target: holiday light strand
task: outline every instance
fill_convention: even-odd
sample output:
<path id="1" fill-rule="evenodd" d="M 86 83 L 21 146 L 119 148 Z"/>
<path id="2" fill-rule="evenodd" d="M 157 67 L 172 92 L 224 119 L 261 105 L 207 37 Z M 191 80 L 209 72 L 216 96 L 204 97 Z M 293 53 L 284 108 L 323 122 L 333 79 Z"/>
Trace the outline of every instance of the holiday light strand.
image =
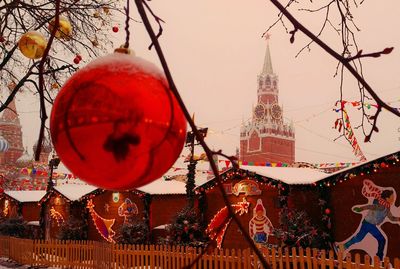
<path id="1" fill-rule="evenodd" d="M 111 243 L 115 243 L 115 242 L 113 238 L 115 235 L 115 231 L 111 229 L 115 221 L 115 219 L 106 219 L 101 217 L 94 209 L 94 205 L 92 200 L 88 200 L 87 204 L 87 208 L 88 208 L 97 231 L 98 231 L 101 236 L 107 241 Z"/>

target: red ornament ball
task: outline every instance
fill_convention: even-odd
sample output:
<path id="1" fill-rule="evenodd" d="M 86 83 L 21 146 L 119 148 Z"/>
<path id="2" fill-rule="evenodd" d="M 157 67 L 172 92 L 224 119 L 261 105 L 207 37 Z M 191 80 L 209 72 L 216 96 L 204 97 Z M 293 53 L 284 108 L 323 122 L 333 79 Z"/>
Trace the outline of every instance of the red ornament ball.
<path id="1" fill-rule="evenodd" d="M 112 29 L 113 32 L 116 33 L 120 30 L 119 29 L 117 26 L 114 26 Z"/>
<path id="2" fill-rule="evenodd" d="M 76 57 L 77 58 L 81 61 L 82 60 L 82 56 L 79 54 L 77 54 Z"/>
<path id="3" fill-rule="evenodd" d="M 154 65 L 138 57 L 119 53 L 115 53 L 98 59 L 76 72 L 61 89 L 54 103 L 50 119 L 50 128 L 53 144 L 60 158 L 65 165 L 73 174 L 89 183 L 104 189 L 119 190 L 125 190 L 139 187 L 161 177 L 173 164 L 179 156 L 185 142 L 186 130 L 186 122 L 183 113 L 174 96 L 169 88 L 163 73 Z"/>
<path id="4" fill-rule="evenodd" d="M 325 209 L 325 214 L 328 215 L 331 213 L 330 209 L 328 208 Z"/>
<path id="5" fill-rule="evenodd" d="M 79 64 L 80 63 L 80 59 L 77 57 L 75 57 L 73 61 L 75 64 Z"/>

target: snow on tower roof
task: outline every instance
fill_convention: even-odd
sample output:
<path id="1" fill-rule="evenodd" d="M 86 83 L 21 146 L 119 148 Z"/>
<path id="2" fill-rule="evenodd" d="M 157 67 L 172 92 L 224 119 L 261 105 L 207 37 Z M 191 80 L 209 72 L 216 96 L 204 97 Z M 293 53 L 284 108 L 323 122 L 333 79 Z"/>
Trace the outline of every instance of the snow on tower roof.
<path id="1" fill-rule="evenodd" d="M 97 187 L 90 185 L 67 184 L 66 184 L 65 185 L 55 186 L 54 187 L 55 190 L 64 196 L 71 201 L 75 201 L 97 189 L 99 189 Z"/>
<path id="2" fill-rule="evenodd" d="M 329 174 L 315 170 L 316 169 L 306 168 L 284 167 L 275 167 L 255 166 L 251 166 L 243 165 L 239 167 L 241 169 L 256 173 L 256 174 L 267 177 L 273 179 L 281 181 L 284 183 L 292 185 L 299 184 L 310 184 L 318 181 L 327 177 Z"/>
<path id="3" fill-rule="evenodd" d="M 41 191 L 35 190 L 29 191 L 21 190 L 19 191 L 5 191 L 5 194 L 16 200 L 20 202 L 37 202 L 39 201 L 45 196 L 46 192 L 47 191 Z"/>

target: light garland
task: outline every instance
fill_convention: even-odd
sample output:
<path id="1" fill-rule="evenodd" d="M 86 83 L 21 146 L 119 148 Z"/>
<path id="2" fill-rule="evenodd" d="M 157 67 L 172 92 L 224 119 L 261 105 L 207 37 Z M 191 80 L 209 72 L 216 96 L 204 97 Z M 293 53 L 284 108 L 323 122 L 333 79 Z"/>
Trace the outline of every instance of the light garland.
<path id="1" fill-rule="evenodd" d="M 311 186 L 317 186 L 322 188 L 325 187 L 329 187 L 334 186 L 339 183 L 342 183 L 348 180 L 358 176 L 369 176 L 374 173 L 378 173 L 380 170 L 399 165 L 400 159 L 400 152 L 398 152 L 387 156 L 383 157 L 376 160 L 354 168 L 348 171 L 343 172 L 336 175 L 312 184 Z"/>
<path id="2" fill-rule="evenodd" d="M 6 199 L 4 202 L 4 207 L 3 212 L 4 216 L 7 216 L 9 212 L 9 201 Z"/>
<path id="3" fill-rule="evenodd" d="M 111 229 L 115 221 L 115 219 L 107 219 L 103 218 L 100 216 L 98 214 L 94 209 L 94 205 L 92 200 L 90 198 L 87 203 L 87 208 L 88 208 L 97 231 L 98 231 L 101 236 L 107 241 L 111 243 L 115 243 L 114 239 L 113 238 L 115 235 L 115 231 Z"/>
<path id="4" fill-rule="evenodd" d="M 216 213 L 213 218 L 210 222 L 206 230 L 206 232 L 212 240 L 216 240 L 218 249 L 222 249 L 221 248 L 225 233 L 233 217 L 229 217 L 229 214 L 227 206 L 225 206 Z M 250 204 L 244 196 L 242 201 L 231 205 L 232 209 L 234 210 L 234 214 L 238 214 L 240 216 L 246 213 L 248 213 L 248 209 Z"/>
<path id="5" fill-rule="evenodd" d="M 256 174 L 255 172 L 251 172 L 240 168 L 237 169 L 233 168 L 221 174 L 220 173 L 221 185 L 228 180 L 250 180 L 255 181 L 259 184 L 268 186 L 273 188 L 284 189 L 287 184 L 277 180 Z M 200 194 L 203 191 L 208 191 L 212 189 L 218 185 L 215 179 L 210 181 L 196 188 L 196 194 Z"/>
<path id="6" fill-rule="evenodd" d="M 64 220 L 64 218 L 60 212 L 56 211 L 54 207 L 53 206 L 50 210 L 50 217 L 56 220 L 57 222 L 57 226 L 59 227 L 63 224 Z"/>

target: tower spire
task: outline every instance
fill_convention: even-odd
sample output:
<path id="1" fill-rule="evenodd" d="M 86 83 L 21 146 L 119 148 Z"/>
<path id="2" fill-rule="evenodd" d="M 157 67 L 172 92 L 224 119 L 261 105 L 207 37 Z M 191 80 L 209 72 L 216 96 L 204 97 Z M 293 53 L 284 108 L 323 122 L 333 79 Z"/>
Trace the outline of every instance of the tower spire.
<path id="1" fill-rule="evenodd" d="M 261 74 L 273 74 L 272 62 L 271 57 L 269 43 L 270 35 L 267 33 L 265 36 L 266 41 L 267 39 L 267 44 L 264 61 L 263 68 Z"/>

